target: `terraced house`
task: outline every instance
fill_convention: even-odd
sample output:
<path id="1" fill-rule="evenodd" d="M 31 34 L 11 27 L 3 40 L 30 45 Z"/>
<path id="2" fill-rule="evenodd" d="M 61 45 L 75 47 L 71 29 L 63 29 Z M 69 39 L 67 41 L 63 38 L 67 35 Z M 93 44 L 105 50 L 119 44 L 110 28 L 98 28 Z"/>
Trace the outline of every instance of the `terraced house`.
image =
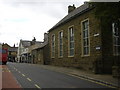
<path id="1" fill-rule="evenodd" d="M 21 39 L 19 44 L 17 56 L 18 60 L 18 62 L 24 62 L 33 63 L 34 62 L 32 58 L 31 60 L 31 55 L 29 51 L 30 51 L 29 48 L 31 46 L 36 44 L 40 44 L 43 42 L 36 41 L 35 36 L 34 39 L 31 41 L 27 40 L 23 40 Z"/>
<path id="2" fill-rule="evenodd" d="M 36 43 L 30 46 L 29 46 L 28 50 L 30 51 L 28 51 L 30 55 L 29 61 L 30 60 L 33 62 L 31 63 L 38 64 L 46 64 L 49 62 L 46 60 L 49 60 L 48 57 L 49 50 L 48 52 L 49 48 L 48 50 L 48 34 L 46 33 L 44 33 L 44 41 L 40 43 Z"/>
<path id="3" fill-rule="evenodd" d="M 18 62 L 26 62 L 26 61 L 28 58 L 28 47 L 31 46 L 31 41 L 26 40 L 22 40 L 21 38 L 18 48 L 18 53 L 17 54 Z"/>
<path id="4" fill-rule="evenodd" d="M 95 7 L 90 4 L 86 3 L 83 4 L 83 5 L 77 8 L 73 5 L 74 6 L 68 6 L 68 15 L 66 16 L 61 20 L 54 26 L 49 30 L 49 36 L 50 60 L 50 64 L 54 65 L 72 67 L 81 68 L 81 69 L 96 73 L 112 73 L 112 67 L 114 66 L 114 62 L 116 59 L 116 58 L 120 59 L 120 42 L 118 42 L 118 40 L 120 41 L 120 29 L 118 32 L 118 27 L 119 26 L 115 27 L 116 22 L 110 23 L 108 23 L 108 27 L 104 25 L 103 25 L 101 21 L 105 19 L 106 17 L 100 19 L 96 18 L 94 13 L 95 9 Z"/>
<path id="5" fill-rule="evenodd" d="M 19 44 L 17 56 L 18 62 L 28 63 L 37 64 L 48 64 L 49 63 L 49 59 L 48 55 L 49 51 L 48 46 L 48 33 L 44 33 L 44 41 L 43 42 L 39 41 L 36 41 L 36 40 L 35 36 L 31 41 L 25 40 L 23 40 L 21 39 Z"/>

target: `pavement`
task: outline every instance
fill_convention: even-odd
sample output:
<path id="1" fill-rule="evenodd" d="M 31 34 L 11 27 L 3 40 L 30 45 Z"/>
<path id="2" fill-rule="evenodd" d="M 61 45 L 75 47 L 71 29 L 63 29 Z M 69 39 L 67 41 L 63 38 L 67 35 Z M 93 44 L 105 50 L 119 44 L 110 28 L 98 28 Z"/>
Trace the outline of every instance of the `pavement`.
<path id="1" fill-rule="evenodd" d="M 42 68 L 47 69 L 58 72 L 67 74 L 73 76 L 79 77 L 90 81 L 90 80 L 93 81 L 103 84 L 107 85 L 105 86 L 110 86 L 114 88 L 118 88 L 116 89 L 120 90 L 120 77 L 119 79 L 117 78 L 113 78 L 112 75 L 108 74 L 95 74 L 91 72 L 89 72 L 82 70 L 74 68 L 67 67 L 63 67 L 48 65 L 37 65 Z"/>
<path id="2" fill-rule="evenodd" d="M 12 74 L 6 65 L 0 65 L 0 89 L 4 90 L 5 89 L 6 90 L 7 88 L 16 89 L 17 87 L 17 89 L 22 87 L 20 85 Z"/>

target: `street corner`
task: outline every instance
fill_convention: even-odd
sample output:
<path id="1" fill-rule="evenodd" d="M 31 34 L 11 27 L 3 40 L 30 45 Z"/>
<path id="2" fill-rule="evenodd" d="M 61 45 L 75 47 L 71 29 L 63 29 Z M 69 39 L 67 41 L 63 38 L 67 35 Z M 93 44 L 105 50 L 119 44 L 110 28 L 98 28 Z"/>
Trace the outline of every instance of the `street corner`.
<path id="1" fill-rule="evenodd" d="M 2 90 L 9 88 L 14 88 L 12 89 L 16 88 L 20 89 L 22 87 L 20 85 L 15 78 L 8 68 L 7 66 L 3 65 L 2 68 L 2 81 L 1 79 L 2 83 Z"/>

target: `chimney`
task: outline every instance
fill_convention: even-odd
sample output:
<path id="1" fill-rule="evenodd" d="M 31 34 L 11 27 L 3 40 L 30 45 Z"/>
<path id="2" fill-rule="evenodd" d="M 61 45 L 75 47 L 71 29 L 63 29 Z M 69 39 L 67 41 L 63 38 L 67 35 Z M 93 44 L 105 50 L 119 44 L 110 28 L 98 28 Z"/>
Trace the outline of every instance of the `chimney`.
<path id="1" fill-rule="evenodd" d="M 73 6 L 69 5 L 68 8 L 68 14 L 76 9 L 75 5 L 73 3 Z"/>
<path id="2" fill-rule="evenodd" d="M 36 38 L 34 37 L 32 41 L 36 42 Z"/>
<path id="3" fill-rule="evenodd" d="M 12 47 L 15 47 L 15 43 L 14 46 Z"/>
<path id="4" fill-rule="evenodd" d="M 36 43 L 36 39 L 35 36 L 32 40 L 31 45 L 34 45 Z"/>
<path id="5" fill-rule="evenodd" d="M 44 42 L 48 42 L 48 33 L 44 33 Z"/>

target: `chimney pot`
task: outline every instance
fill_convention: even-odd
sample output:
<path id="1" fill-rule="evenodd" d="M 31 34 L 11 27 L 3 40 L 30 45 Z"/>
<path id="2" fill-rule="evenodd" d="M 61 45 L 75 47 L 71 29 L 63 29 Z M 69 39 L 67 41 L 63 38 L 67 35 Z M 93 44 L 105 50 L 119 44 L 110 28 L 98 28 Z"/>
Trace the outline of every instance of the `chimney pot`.
<path id="1" fill-rule="evenodd" d="M 74 6 L 69 5 L 68 8 L 68 13 L 69 13 L 75 10 L 76 8 L 74 4 L 72 5 Z"/>

